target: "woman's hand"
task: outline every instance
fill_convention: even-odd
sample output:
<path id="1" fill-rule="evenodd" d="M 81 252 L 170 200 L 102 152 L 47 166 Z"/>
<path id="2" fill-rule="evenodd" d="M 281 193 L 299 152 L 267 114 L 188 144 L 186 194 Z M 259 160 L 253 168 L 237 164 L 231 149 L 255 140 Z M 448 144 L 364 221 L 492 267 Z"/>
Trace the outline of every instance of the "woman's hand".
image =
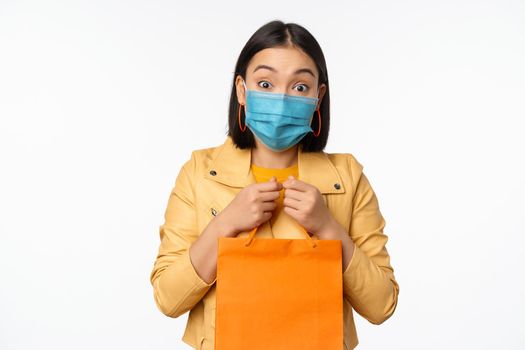
<path id="1" fill-rule="evenodd" d="M 279 197 L 280 191 L 283 187 L 282 184 L 276 181 L 274 176 L 269 181 L 251 184 L 242 189 L 226 207 L 215 217 L 227 233 L 224 234 L 227 236 L 235 236 L 240 232 L 252 229 L 270 219 L 276 206 L 275 200 Z"/>
<path id="2" fill-rule="evenodd" d="M 318 189 L 314 186 L 291 176 L 287 180 L 282 183 L 285 189 L 284 193 L 283 210 L 292 217 L 309 232 L 317 235 L 321 239 L 341 239 L 340 234 L 341 230 L 337 226 L 338 224 L 325 204 L 322 195 Z"/>

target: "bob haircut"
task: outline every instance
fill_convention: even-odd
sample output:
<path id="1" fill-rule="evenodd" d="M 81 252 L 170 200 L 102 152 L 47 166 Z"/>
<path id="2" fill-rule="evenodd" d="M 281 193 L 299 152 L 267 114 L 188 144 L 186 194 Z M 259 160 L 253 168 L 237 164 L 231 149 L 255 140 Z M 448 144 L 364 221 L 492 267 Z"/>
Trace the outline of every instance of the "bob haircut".
<path id="1" fill-rule="evenodd" d="M 238 121 L 238 114 L 240 106 L 237 99 L 235 81 L 238 74 L 245 80 L 248 63 L 256 53 L 267 48 L 290 46 L 295 46 L 311 57 L 315 63 L 319 73 L 318 86 L 324 83 L 327 87 L 319 108 L 321 116 L 321 130 L 318 137 L 314 137 L 312 132 L 307 133 L 299 142 L 302 146 L 303 152 L 314 152 L 323 151 L 327 143 L 330 124 L 330 100 L 327 67 L 322 49 L 314 37 L 303 27 L 294 23 L 285 23 L 279 20 L 274 20 L 260 27 L 250 38 L 239 55 L 235 68 L 229 106 L 229 119 L 227 135 L 232 137 L 234 144 L 241 149 L 256 147 L 252 131 L 248 127 L 241 133 Z M 315 113 L 311 126 L 315 132 L 319 129 L 319 119 Z M 241 116 L 241 120 L 245 120 L 244 107 Z"/>

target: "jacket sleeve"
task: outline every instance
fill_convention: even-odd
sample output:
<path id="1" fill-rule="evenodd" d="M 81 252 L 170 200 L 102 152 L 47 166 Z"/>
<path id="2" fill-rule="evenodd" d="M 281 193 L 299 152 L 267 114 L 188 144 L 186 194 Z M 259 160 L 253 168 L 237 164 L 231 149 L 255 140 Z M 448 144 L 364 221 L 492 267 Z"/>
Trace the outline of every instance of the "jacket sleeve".
<path id="1" fill-rule="evenodd" d="M 385 220 L 380 211 L 377 198 L 366 176 L 362 171 L 363 166 L 351 155 L 349 161 L 353 179 L 356 187 L 353 199 L 351 223 L 349 229 L 350 236 L 355 244 L 355 248 L 352 258 L 343 274 L 344 296 L 358 313 L 373 324 L 380 324 L 387 320 L 394 312 L 397 305 L 399 290 L 399 286 L 394 277 L 394 271 L 390 263 L 390 258 L 385 246 L 388 240 L 388 236 L 384 234 Z"/>
<path id="2" fill-rule="evenodd" d="M 196 209 L 194 197 L 194 191 L 195 157 L 193 152 L 191 158 L 183 165 L 175 181 L 175 185 L 172 189 L 164 216 L 164 223 L 159 227 L 160 239 L 160 245 L 153 269 L 150 274 L 150 282 L 153 287 L 154 299 L 159 310 L 167 316 L 176 318 L 194 307 L 202 298 L 213 284 L 215 280 L 208 285 L 197 273 L 191 261 L 189 253 L 189 247 L 198 237 L 196 218 Z"/>

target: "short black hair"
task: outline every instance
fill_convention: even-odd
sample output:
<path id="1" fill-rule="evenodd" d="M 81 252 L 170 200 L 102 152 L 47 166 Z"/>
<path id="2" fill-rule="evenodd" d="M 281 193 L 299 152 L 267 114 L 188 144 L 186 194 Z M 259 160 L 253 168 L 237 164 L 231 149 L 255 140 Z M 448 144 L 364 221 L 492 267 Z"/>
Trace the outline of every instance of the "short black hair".
<path id="1" fill-rule="evenodd" d="M 314 152 L 323 151 L 327 143 L 330 124 L 330 100 L 327 68 L 323 52 L 318 42 L 307 29 L 295 23 L 285 23 L 279 20 L 274 20 L 260 27 L 249 39 L 239 55 L 235 68 L 229 106 L 229 119 L 227 135 L 232 137 L 234 144 L 241 149 L 251 148 L 256 146 L 253 134 L 250 129 L 246 127 L 245 132 L 241 132 L 238 121 L 239 104 L 237 99 L 235 82 L 238 74 L 246 79 L 246 71 L 250 61 L 255 54 L 263 49 L 291 45 L 297 47 L 310 56 L 315 63 L 319 73 L 318 86 L 324 83 L 326 87 L 326 91 L 321 102 L 319 109 L 321 116 L 321 132 L 316 138 L 311 131 L 303 137 L 300 142 L 303 152 Z M 315 113 L 311 126 L 316 134 L 319 127 L 319 119 Z M 241 121 L 245 119 L 244 107 L 242 108 Z"/>

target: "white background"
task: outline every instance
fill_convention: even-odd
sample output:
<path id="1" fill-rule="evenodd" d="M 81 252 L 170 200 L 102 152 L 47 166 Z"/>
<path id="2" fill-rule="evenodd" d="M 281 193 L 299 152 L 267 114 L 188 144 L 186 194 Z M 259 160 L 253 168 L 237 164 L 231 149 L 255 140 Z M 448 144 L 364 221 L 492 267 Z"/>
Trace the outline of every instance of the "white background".
<path id="1" fill-rule="evenodd" d="M 182 2 L 166 1 L 0 1 L 0 349 L 190 349 L 181 340 L 188 314 L 175 319 L 164 316 L 155 306 L 149 277 L 159 244 L 158 230 L 175 177 L 193 149 L 220 145 L 225 139 L 229 95 L 235 62 L 246 41 L 256 29 L 273 19 L 299 23 L 311 31 L 325 51 L 331 88 L 332 126 L 327 152 L 350 152 L 361 162 L 377 194 L 389 238 L 387 246 L 400 288 L 399 303 L 394 316 L 378 327 L 356 315 L 360 349 L 525 349 L 525 308 L 523 207 L 525 170 L 523 165 L 525 104 L 525 3 L 521 1 L 259 1 Z"/>

